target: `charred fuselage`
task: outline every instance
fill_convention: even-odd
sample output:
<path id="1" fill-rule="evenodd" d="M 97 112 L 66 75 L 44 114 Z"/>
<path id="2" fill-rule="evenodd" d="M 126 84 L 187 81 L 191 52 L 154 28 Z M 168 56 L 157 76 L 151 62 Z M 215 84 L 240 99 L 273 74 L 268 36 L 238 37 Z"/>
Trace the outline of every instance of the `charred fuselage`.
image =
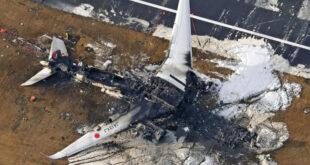
<path id="1" fill-rule="evenodd" d="M 76 64 L 70 63 L 65 71 L 59 68 L 58 70 L 64 71 L 73 78 L 81 76 L 80 81 L 91 84 L 95 84 L 100 87 L 99 83 L 104 88 L 110 88 L 106 90 L 119 90 L 124 97 L 122 98 L 129 102 L 130 106 L 127 113 L 133 112 L 132 123 L 140 122 L 149 123 L 147 121 L 159 118 L 164 118 L 159 122 L 155 120 L 155 124 L 164 130 L 175 131 L 178 137 L 186 137 L 187 141 L 198 142 L 214 149 L 224 150 L 223 148 L 228 151 L 233 150 L 244 153 L 248 153 L 252 140 L 255 139 L 255 135 L 248 132 L 246 128 L 241 127 L 226 120 L 214 114 L 209 111 L 220 105 L 213 103 L 216 96 L 213 91 L 217 84 L 210 82 L 206 82 L 198 77 L 194 72 L 189 71 L 187 77 L 187 82 L 185 92 L 166 81 L 158 77 L 151 77 L 147 82 L 143 81 L 136 77 L 132 76 L 121 76 L 117 74 L 80 64 Z M 61 63 L 62 59 L 56 64 L 51 63 L 51 67 L 66 65 L 68 63 Z M 191 131 L 183 131 L 186 126 Z M 147 136 L 151 139 L 156 137 Z M 157 136 L 156 140 L 161 140 Z"/>

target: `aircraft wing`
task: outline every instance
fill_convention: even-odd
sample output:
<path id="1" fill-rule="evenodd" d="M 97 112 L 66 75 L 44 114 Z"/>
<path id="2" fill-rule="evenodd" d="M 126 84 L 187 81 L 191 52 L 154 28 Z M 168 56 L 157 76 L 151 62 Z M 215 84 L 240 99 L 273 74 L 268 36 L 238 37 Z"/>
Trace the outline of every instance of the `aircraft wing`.
<path id="1" fill-rule="evenodd" d="M 192 56 L 191 35 L 190 12 L 190 5 L 189 0 L 179 0 L 178 8 L 174 25 L 172 35 L 172 39 L 170 43 L 170 48 L 167 59 L 165 60 L 156 76 L 161 78 L 171 83 L 180 89 L 185 91 L 186 77 L 188 70 L 191 70 L 192 66 Z"/>
<path id="2" fill-rule="evenodd" d="M 84 150 L 97 144 L 101 142 L 106 138 L 123 130 L 129 127 L 129 125 L 133 122 L 136 117 L 134 117 L 142 111 L 142 107 L 137 107 L 132 110 L 132 111 L 121 117 L 112 123 L 100 128 L 99 130 L 92 131 L 87 133 L 71 144 L 62 150 L 58 152 L 53 155 L 49 156 L 49 158 L 54 159 L 59 159 L 68 156 L 70 156 Z"/>
<path id="3" fill-rule="evenodd" d="M 53 75 L 53 73 L 51 69 L 46 67 L 47 68 L 44 68 L 34 76 L 22 84 L 20 85 L 23 86 L 29 86 L 34 84 L 52 75 Z"/>

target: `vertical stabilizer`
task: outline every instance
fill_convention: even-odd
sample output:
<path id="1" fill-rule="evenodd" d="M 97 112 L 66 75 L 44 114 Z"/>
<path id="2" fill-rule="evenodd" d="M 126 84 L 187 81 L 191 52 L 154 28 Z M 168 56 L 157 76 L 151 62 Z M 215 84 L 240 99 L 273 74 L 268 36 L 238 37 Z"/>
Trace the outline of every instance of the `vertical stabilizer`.
<path id="1" fill-rule="evenodd" d="M 189 0 L 179 0 L 179 3 L 175 21 L 172 34 L 172 39 L 170 43 L 170 47 L 167 58 L 158 72 L 157 76 L 171 83 L 180 89 L 184 91 L 185 90 L 186 78 L 187 73 L 192 67 L 192 56 L 191 35 L 190 12 L 190 5 Z"/>

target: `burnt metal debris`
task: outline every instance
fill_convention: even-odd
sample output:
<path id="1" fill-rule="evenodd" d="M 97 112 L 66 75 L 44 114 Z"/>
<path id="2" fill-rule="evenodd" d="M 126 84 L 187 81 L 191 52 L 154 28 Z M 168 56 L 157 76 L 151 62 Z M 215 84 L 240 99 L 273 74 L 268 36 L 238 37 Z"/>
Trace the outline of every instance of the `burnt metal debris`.
<path id="1" fill-rule="evenodd" d="M 158 143 L 165 132 L 165 130 L 174 131 L 178 137 L 185 137 L 185 141 L 199 143 L 207 148 L 213 147 L 211 149 L 231 154 L 231 153 L 248 155 L 251 154 L 251 148 L 256 146 L 251 146 L 252 140 L 256 139 L 256 135 L 247 131 L 246 129 L 210 112 L 216 107 L 208 106 L 207 108 L 204 104 L 211 105 L 216 96 L 211 90 L 216 84 L 212 82 L 206 82 L 198 77 L 194 72 L 188 72 L 186 88 L 185 93 L 168 82 L 158 77 L 152 77 L 146 82 L 134 76 L 120 76 L 114 73 L 87 66 L 88 65 L 81 63 L 75 66 L 67 56 L 60 56 L 49 63 L 50 67 L 57 72 L 65 72 L 70 77 L 75 79 L 78 75 L 82 76 L 81 81 L 91 84 L 100 84 L 120 90 L 122 95 L 124 95 L 123 100 L 130 104 L 130 108 L 124 113 L 129 113 L 131 111 L 136 110 L 140 111 L 134 117 L 133 125 L 138 122 L 143 122 L 145 126 L 142 132 L 144 134 L 143 137 L 151 141 Z M 156 119 L 172 116 L 157 122 Z M 115 111 L 113 115 L 120 116 L 116 113 L 123 113 Z M 185 126 L 189 131 L 184 130 Z M 148 120 L 154 120 L 154 123 Z M 110 118 L 111 122 L 114 119 Z"/>
<path id="2" fill-rule="evenodd" d="M 65 80 L 73 79 L 90 84 L 100 84 L 113 92 L 119 91 L 124 96 L 120 99 L 129 105 L 124 112 L 123 105 L 119 105 L 115 104 L 115 109 L 106 122 L 110 122 L 135 109 L 139 109 L 139 113 L 134 116 L 134 121 L 131 126 L 131 128 L 142 122 L 144 126 L 139 128 L 139 133 L 147 140 L 160 144 L 167 131 L 172 131 L 176 133 L 177 138 L 185 138 L 185 142 L 198 143 L 213 151 L 222 153 L 226 156 L 226 160 L 232 161 L 237 156 L 244 155 L 243 158 L 247 160 L 252 153 L 253 143 L 256 139 L 256 135 L 247 131 L 247 129 L 229 121 L 217 115 L 211 113 L 211 110 L 217 108 L 222 105 L 212 103 L 216 98 L 216 92 L 212 89 L 215 89 L 217 84 L 211 81 L 207 83 L 201 79 L 193 72 L 188 72 L 185 92 L 166 81 L 158 77 L 151 77 L 146 80 L 142 79 L 130 72 L 116 74 L 111 71 L 101 70 L 87 65 L 82 62 L 74 64 L 68 56 L 62 56 L 58 54 L 56 58 L 49 60 L 48 66 Z M 188 128 L 187 132 L 184 128 Z"/>
<path id="3" fill-rule="evenodd" d="M 132 129 L 138 122 L 144 125 L 139 131 L 142 135 L 142 137 L 155 143 L 161 143 L 164 136 L 167 131 L 173 131 L 178 138 L 185 138 L 186 142 L 198 143 L 202 145 L 206 148 L 210 148 L 214 151 L 222 153 L 227 157 L 232 157 L 232 161 L 236 156 L 245 155 L 242 157 L 248 160 L 248 156 L 252 154 L 253 143 L 256 139 L 256 135 L 247 131 L 247 129 L 231 122 L 210 112 L 212 109 L 217 108 L 218 104 L 211 106 L 216 98 L 216 93 L 212 89 L 216 88 L 216 84 L 212 82 L 206 82 L 202 80 L 193 72 L 188 72 L 185 92 L 166 81 L 158 77 L 152 77 L 144 81 L 131 73 L 127 73 L 116 74 L 111 71 L 101 70 L 87 65 L 82 62 L 78 63 L 73 63 L 69 57 L 58 55 L 57 58 L 52 58 L 48 64 L 52 71 L 62 75 L 63 80 L 74 79 L 90 84 L 101 84 L 109 90 L 113 92 L 119 92 L 123 95 L 122 100 L 131 106 L 124 111 L 124 107 L 118 110 L 117 104 L 110 118 L 110 122 L 127 113 L 138 108 L 140 113 L 134 116 L 134 121 L 131 126 Z M 34 45 L 32 49 L 37 49 L 38 53 L 46 54 L 43 49 L 39 50 L 40 46 Z M 27 44 L 25 39 L 19 39 Z M 188 128 L 187 132 L 183 128 Z"/>

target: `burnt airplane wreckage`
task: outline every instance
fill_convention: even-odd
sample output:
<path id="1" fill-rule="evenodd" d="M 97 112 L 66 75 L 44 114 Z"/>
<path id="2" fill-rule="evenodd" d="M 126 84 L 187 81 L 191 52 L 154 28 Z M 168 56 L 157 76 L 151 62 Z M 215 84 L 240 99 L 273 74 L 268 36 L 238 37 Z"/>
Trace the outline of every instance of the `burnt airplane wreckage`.
<path id="1" fill-rule="evenodd" d="M 40 63 L 45 67 L 29 80 L 22 84 L 22 86 L 30 86 L 56 73 L 65 73 L 76 81 L 88 83 L 101 88 L 102 91 L 120 99 L 123 99 L 130 103 L 130 108 L 126 113 L 111 115 L 109 124 L 100 124 L 96 127 L 62 150 L 53 155 L 49 156 L 52 159 L 58 159 L 78 153 L 103 141 L 103 139 L 127 129 L 136 123 L 141 122 L 154 130 L 153 135 L 158 143 L 167 130 L 174 131 L 177 137 L 186 137 L 185 139 L 189 141 L 197 142 L 220 149 L 227 150 L 231 149 L 247 154 L 250 150 L 252 141 L 255 140 L 255 135 L 248 132 L 246 128 L 234 124 L 210 112 L 211 107 L 207 108 L 201 104 L 211 104 L 211 99 L 214 95 L 213 89 L 217 88 L 214 82 L 206 82 L 200 78 L 200 74 L 192 69 L 192 56 L 189 0 L 180 0 L 177 14 L 173 31 L 173 38 L 171 42 L 168 57 L 163 63 L 155 77 L 151 77 L 147 82 L 142 81 L 138 78 L 122 76 L 114 73 L 87 66 L 82 63 L 75 64 L 71 61 L 63 41 L 55 37 L 53 39 L 48 60 Z M 156 123 L 152 123 L 151 120 L 160 117 L 166 117 L 166 119 Z M 190 131 L 185 131 L 183 127 L 188 127 Z"/>

